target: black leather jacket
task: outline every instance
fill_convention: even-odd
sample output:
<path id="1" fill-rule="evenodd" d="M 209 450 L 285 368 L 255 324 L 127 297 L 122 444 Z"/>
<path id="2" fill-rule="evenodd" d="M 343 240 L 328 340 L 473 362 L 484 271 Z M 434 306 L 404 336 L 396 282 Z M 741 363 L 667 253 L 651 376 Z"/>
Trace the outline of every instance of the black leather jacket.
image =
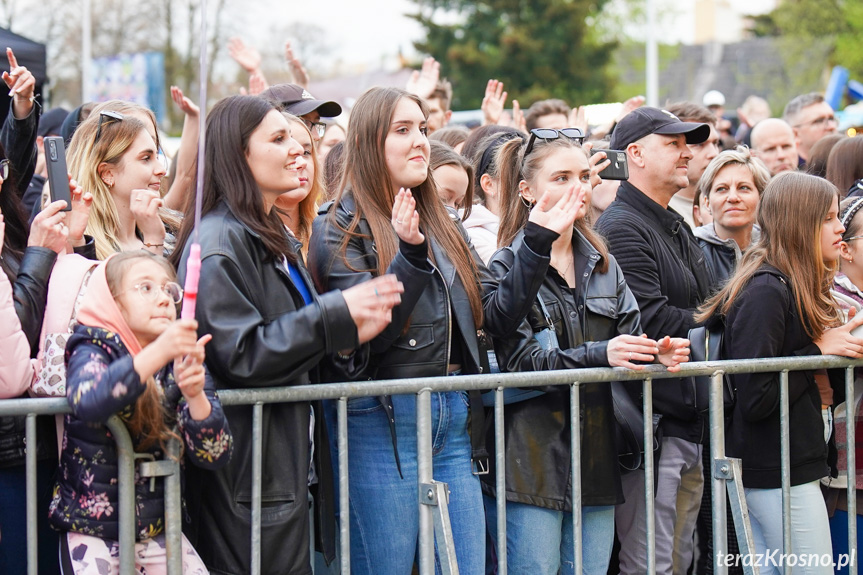
<path id="1" fill-rule="evenodd" d="M 480 350 L 473 316 L 467 295 L 452 263 L 436 241 L 429 237 L 428 242 L 437 264 L 423 269 L 416 267 L 399 251 L 386 271 L 397 276 L 404 286 L 401 303 L 392 310 L 392 321 L 388 327 L 358 353 L 364 356 L 364 369 L 356 374 L 356 379 L 387 379 L 441 376 L 447 374 L 452 330 L 457 330 L 463 344 L 463 374 L 481 373 Z M 340 249 L 345 234 L 342 229 L 348 226 L 353 217 L 354 203 L 352 196 L 348 193 L 338 205 L 326 204 L 315 221 L 309 249 L 309 265 L 319 291 L 349 288 L 373 277 L 373 272 L 355 270 L 377 270 L 376 250 L 367 222 L 361 219 L 359 231 L 368 238 L 352 237 L 348 243 L 346 257 L 354 269 L 348 267 Z M 484 311 L 493 307 L 506 310 L 506 314 L 489 314 L 483 328 L 493 337 L 514 330 L 519 320 L 527 311 L 530 302 L 499 302 L 492 295 L 484 298 Z M 394 413 L 390 396 L 381 396 L 380 400 L 390 419 L 392 439 L 398 462 L 398 449 L 395 438 Z M 496 284 L 471 247 L 484 287 Z M 511 279 L 529 284 L 537 284 L 538 280 L 531 275 Z M 484 414 L 471 411 L 472 422 L 479 426 Z M 469 240 L 460 223 L 456 223 L 469 246 Z M 481 445 L 480 437 L 476 437 L 474 446 Z M 332 218 L 338 218 L 339 226 Z"/>
<path id="2" fill-rule="evenodd" d="M 535 299 L 536 292 L 508 294 L 514 300 L 525 298 L 535 303 L 516 332 L 509 337 L 495 339 L 495 347 L 501 371 L 536 371 L 590 367 L 607 367 L 607 340 L 622 334 L 641 334 L 640 314 L 634 297 L 625 283 L 623 274 L 612 256 L 606 274 L 594 271 L 601 256 L 582 235 L 576 232 L 573 237 L 577 287 L 571 291 L 555 270 L 543 272 L 544 280 L 539 292 L 548 310 L 558 338 L 560 349 L 544 351 L 533 336 L 548 325 Z M 506 484 L 506 499 L 557 510 L 571 511 L 571 431 L 568 387 L 549 386 L 545 395 L 505 406 Z M 611 393 L 608 383 L 581 385 L 582 458 L 582 504 L 587 505 L 614 505 L 623 501 L 615 437 Z M 499 250 L 488 264 L 493 275 L 502 278 L 517 267 L 515 253 L 525 248 L 523 231 L 515 239 L 511 247 Z M 482 477 L 482 489 L 492 497 L 495 493 L 494 472 Z M 494 449 L 493 420 L 490 416 L 487 426 L 487 442 L 490 452 Z"/>
<path id="3" fill-rule="evenodd" d="M 202 263 L 196 316 L 201 334 L 210 333 L 214 337 L 207 347 L 207 365 L 217 389 L 257 388 L 308 384 L 316 379 L 317 364 L 327 356 L 358 345 L 357 332 L 341 292 L 314 295 L 311 279 L 302 263 L 298 264 L 315 301 L 307 306 L 281 263 L 271 260 L 258 236 L 235 217 L 224 202 L 203 218 L 200 228 Z M 308 540 L 308 494 L 310 407 L 308 402 L 265 405 L 263 409 L 263 457 L 261 553 L 263 574 L 298 575 L 311 573 Z M 213 574 L 248 574 L 250 566 L 252 434 L 252 406 L 224 407 L 234 438 L 234 457 L 226 467 L 216 471 L 188 468 L 185 496 L 188 507 L 186 534 Z M 332 512 L 332 469 L 321 417 L 316 417 L 315 460 L 319 482 L 317 527 L 325 521 L 328 535 L 332 535 L 334 516 Z M 179 267 L 182 283 L 190 246 L 186 244 Z M 328 537 L 324 554 L 332 559 L 334 548 Z"/>

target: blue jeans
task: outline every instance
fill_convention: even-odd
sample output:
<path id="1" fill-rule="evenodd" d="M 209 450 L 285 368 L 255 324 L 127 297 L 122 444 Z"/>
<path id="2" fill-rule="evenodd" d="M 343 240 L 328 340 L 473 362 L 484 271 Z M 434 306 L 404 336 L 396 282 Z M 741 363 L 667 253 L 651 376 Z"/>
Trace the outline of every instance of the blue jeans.
<path id="1" fill-rule="evenodd" d="M 514 575 L 566 575 L 574 573 L 574 561 L 572 513 L 552 510 L 528 504 L 506 501 L 507 548 L 507 571 Z M 584 575 L 603 575 L 607 574 L 614 538 L 614 506 L 584 506 L 582 510 L 582 562 Z M 495 499 L 484 495 L 487 526 L 497 553 L 497 512 Z"/>
<path id="2" fill-rule="evenodd" d="M 833 555 L 829 523 L 825 502 L 818 481 L 791 486 L 791 553 L 807 559 L 807 565 L 788 562 L 795 575 L 833 575 L 832 560 Z M 756 552 L 761 555 L 772 551 L 777 557 L 783 553 L 782 510 L 782 500 L 781 489 L 766 489 L 744 488 L 746 502 L 748 507 Z M 770 563 L 760 568 L 761 575 L 781 574 L 785 572 L 784 565 L 778 565 L 781 561 L 771 559 Z"/>
<path id="3" fill-rule="evenodd" d="M 375 575 L 403 575 L 410 573 L 417 556 L 419 527 L 416 420 L 416 396 L 393 396 L 397 441 L 403 480 L 397 469 L 386 412 L 376 397 L 350 399 L 348 403 L 348 455 L 349 465 L 351 573 Z M 485 559 L 485 522 L 479 479 L 472 474 L 470 437 L 468 431 L 468 398 L 465 392 L 431 393 L 432 414 L 433 476 L 436 481 L 447 483 L 450 492 L 449 513 L 460 573 L 483 573 Z M 335 410 L 328 409 L 326 413 L 333 449 L 333 460 L 337 461 Z"/>
<path id="4" fill-rule="evenodd" d="M 837 509 L 830 521 L 830 528 L 833 547 L 834 561 L 837 565 L 836 572 L 837 575 L 844 575 L 849 572 L 848 565 L 849 557 L 848 520 L 848 514 L 846 510 L 841 510 Z M 858 551 L 863 541 L 863 517 L 859 513 L 856 518 L 857 528 L 857 544 L 854 549 L 854 554 L 853 558 L 854 564 L 859 566 L 859 555 Z M 841 558 L 842 554 L 846 557 Z"/>

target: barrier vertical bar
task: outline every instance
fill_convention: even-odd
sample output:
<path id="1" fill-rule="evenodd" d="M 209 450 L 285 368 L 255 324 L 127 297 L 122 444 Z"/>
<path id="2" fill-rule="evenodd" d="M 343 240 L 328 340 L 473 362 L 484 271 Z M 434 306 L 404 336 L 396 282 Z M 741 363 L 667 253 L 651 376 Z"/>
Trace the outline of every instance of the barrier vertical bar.
<path id="1" fill-rule="evenodd" d="M 118 491 L 119 571 L 121 575 L 130 575 L 134 573 L 135 567 L 135 558 L 134 549 L 136 537 L 135 487 L 134 452 L 131 438 L 125 425 L 117 415 L 112 415 L 105 424 L 113 436 L 117 446 L 118 464 Z"/>
<path id="2" fill-rule="evenodd" d="M 506 485 L 505 472 L 506 468 L 505 451 L 504 420 L 504 388 L 498 387 L 495 391 L 495 451 L 496 475 L 495 480 L 496 492 L 497 528 L 498 558 L 498 575 L 507 575 L 508 571 L 507 562 L 506 497 Z"/>
<path id="3" fill-rule="evenodd" d="M 25 421 L 25 461 L 26 491 L 26 528 L 27 542 L 26 546 L 27 560 L 27 575 L 36 575 L 38 571 L 38 531 L 37 480 L 37 448 L 36 415 L 28 414 Z"/>
<path id="4" fill-rule="evenodd" d="M 261 524 L 262 480 L 262 449 L 263 403 L 257 401 L 253 406 L 252 439 L 252 493 L 251 526 L 251 575 L 259 575 L 261 571 Z"/>
<path id="5" fill-rule="evenodd" d="M 167 459 L 173 462 L 173 472 L 165 478 L 165 538 L 168 575 L 182 575 L 182 505 L 179 458 L 180 450 L 179 440 L 175 439 L 170 440 L 167 450 Z"/>
<path id="6" fill-rule="evenodd" d="M 783 540 L 783 553 L 787 556 L 792 552 L 791 539 L 792 534 L 791 527 L 790 472 L 789 400 L 788 395 L 788 370 L 782 370 L 780 374 L 780 436 L 781 470 L 782 510 Z M 785 569 L 786 575 L 791 574 L 791 566 L 787 565 Z"/>
<path id="7" fill-rule="evenodd" d="M 652 378 L 644 378 L 643 383 L 644 443 L 645 448 L 644 458 L 645 476 L 644 495 L 646 502 L 646 520 L 647 572 L 652 574 L 656 572 L 655 541 L 655 532 L 654 469 L 654 454 L 653 447 L 654 443 L 652 393 Z"/>
<path id="8" fill-rule="evenodd" d="M 728 553 L 726 501 L 726 479 L 717 476 L 715 468 L 716 462 L 725 459 L 724 406 L 723 393 L 724 373 L 720 371 L 713 374 L 711 378 L 710 398 L 709 402 L 710 412 L 710 476 L 712 480 L 711 485 L 704 487 L 712 489 L 713 556 L 714 574 L 719 575 L 728 575 L 728 565 L 723 559 Z"/>
<path id="9" fill-rule="evenodd" d="M 430 483 L 433 479 L 431 417 L 431 398 L 429 389 L 424 389 L 417 393 L 416 403 L 417 423 L 417 459 L 418 481 L 419 485 Z M 433 575 L 435 567 L 434 556 L 434 527 L 433 508 L 422 503 L 418 496 L 419 516 L 419 567 L 420 575 Z"/>
<path id="10" fill-rule="evenodd" d="M 574 574 L 582 575 L 583 571 L 582 510 L 581 467 L 580 398 L 580 385 L 577 381 L 570 386 L 570 412 L 571 440 L 571 488 Z"/>
<path id="11" fill-rule="evenodd" d="M 350 528 L 348 442 L 347 397 L 342 397 L 338 399 L 337 411 L 338 429 L 337 433 L 339 476 L 339 518 L 341 575 L 350 575 Z"/>
<path id="12" fill-rule="evenodd" d="M 856 472 L 856 419 L 857 411 L 854 384 L 854 367 L 847 367 L 845 372 L 846 422 L 847 484 L 846 490 L 847 500 L 849 551 L 849 558 L 848 571 L 849 575 L 857 575 L 858 571 L 856 554 L 857 546 Z"/>

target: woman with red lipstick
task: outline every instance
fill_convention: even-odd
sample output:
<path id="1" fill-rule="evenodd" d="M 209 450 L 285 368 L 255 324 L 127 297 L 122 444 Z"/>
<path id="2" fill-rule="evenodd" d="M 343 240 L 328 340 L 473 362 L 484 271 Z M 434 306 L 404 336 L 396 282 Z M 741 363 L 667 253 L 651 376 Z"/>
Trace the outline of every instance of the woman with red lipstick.
<path id="1" fill-rule="evenodd" d="M 851 335 L 851 330 L 863 323 L 863 313 L 845 324 L 829 292 L 839 257 L 844 227 L 838 216 L 838 189 L 824 179 L 790 171 L 776 176 L 763 191 L 758 216 L 762 239 L 746 253 L 725 287 L 703 305 L 698 321 L 725 322 L 722 358 L 731 359 L 782 357 L 802 355 L 838 355 L 855 358 L 863 357 L 863 339 Z M 782 552 L 782 506 L 780 460 L 779 374 L 774 372 L 731 376 L 736 388 L 736 403 L 727 435 L 728 456 L 742 458 L 743 482 L 757 553 Z M 792 549 L 784 551 L 802 556 L 832 554 L 827 512 L 818 482 L 829 473 L 821 407 L 822 401 L 813 371 L 795 371 L 788 374 L 791 481 Z M 832 573 L 832 567 L 797 566 L 794 573 Z M 843 394 L 842 377 L 832 383 L 838 402 Z"/>
<path id="2" fill-rule="evenodd" d="M 130 102 L 108 101 L 94 108 L 90 116 L 78 126 L 70 144 L 67 155 L 70 172 L 82 188 L 94 196 L 86 233 L 94 238 L 97 257 L 103 259 L 116 252 L 137 249 L 145 249 L 157 255 L 164 255 L 172 238 L 167 233 L 165 224 L 178 225 L 178 220 L 167 215 L 162 209 L 161 182 L 166 173 L 165 166 L 159 155 L 159 144 L 154 115 L 150 110 Z"/>
<path id="3" fill-rule="evenodd" d="M 321 167 L 316 149 L 314 145 L 311 132 L 305 122 L 293 115 L 284 113 L 292 128 L 292 136 L 303 148 L 302 159 L 297 162 L 303 164 L 298 171 L 300 186 L 292 190 L 288 190 L 276 200 L 275 206 L 282 221 L 291 232 L 301 243 L 303 256 L 307 255 L 312 226 L 317 210 L 318 202 L 322 201 L 324 188 Z"/>

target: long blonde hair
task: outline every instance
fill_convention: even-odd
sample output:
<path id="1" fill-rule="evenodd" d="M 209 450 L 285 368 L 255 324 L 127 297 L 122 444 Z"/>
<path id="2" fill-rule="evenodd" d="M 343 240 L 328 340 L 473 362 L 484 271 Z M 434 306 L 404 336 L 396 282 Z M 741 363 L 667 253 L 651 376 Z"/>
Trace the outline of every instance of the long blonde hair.
<path id="1" fill-rule="evenodd" d="M 317 208 L 324 197 L 323 170 L 311 132 L 308 127 L 302 119 L 286 112 L 282 112 L 292 125 L 292 129 L 301 129 L 307 133 L 312 144 L 310 154 L 306 159 L 314 170 L 314 175 L 308 195 L 300 201 L 298 208 L 298 222 L 292 222 L 289 226 L 296 237 L 302 244 L 302 255 L 307 257 L 309 241 L 311 236 L 313 222 L 317 214 Z M 279 199 L 275 203 L 275 207 L 279 209 Z M 288 225 L 283 217 L 282 221 Z M 284 212 L 279 210 L 280 215 Z"/>
<path id="2" fill-rule="evenodd" d="M 733 304 L 756 272 L 765 264 L 770 264 L 789 278 L 797 309 L 807 335 L 815 341 L 826 329 L 841 324 L 841 319 L 829 291 L 837 268 L 837 262 L 828 264 L 823 261 L 820 236 L 826 215 L 839 196 L 838 188 L 822 178 L 796 172 L 785 172 L 775 177 L 766 187 L 761 197 L 758 213 L 758 223 L 761 229 L 761 240 L 745 253 L 737 269 L 723 288 L 703 304 L 696 315 L 696 320 L 703 323 L 715 314 L 727 315 Z"/>
<path id="3" fill-rule="evenodd" d="M 142 129 L 155 136 L 155 143 L 158 149 L 159 143 L 155 117 L 150 110 L 134 103 L 117 100 L 111 100 L 96 106 L 88 118 L 79 125 L 71 141 L 67 155 L 69 171 L 81 187 L 92 194 L 93 198 L 86 233 L 94 238 L 98 258 L 103 259 L 120 250 L 119 240 L 119 218 L 111 190 L 104 182 L 99 172 L 99 166 L 102 162 L 117 166 Z M 101 116 L 104 111 L 119 112 L 124 118 L 118 121 L 108 117 L 101 121 L 101 133 L 99 129 Z M 151 125 L 141 120 L 141 116 L 149 118 Z M 97 132 L 100 136 L 96 142 Z"/>

